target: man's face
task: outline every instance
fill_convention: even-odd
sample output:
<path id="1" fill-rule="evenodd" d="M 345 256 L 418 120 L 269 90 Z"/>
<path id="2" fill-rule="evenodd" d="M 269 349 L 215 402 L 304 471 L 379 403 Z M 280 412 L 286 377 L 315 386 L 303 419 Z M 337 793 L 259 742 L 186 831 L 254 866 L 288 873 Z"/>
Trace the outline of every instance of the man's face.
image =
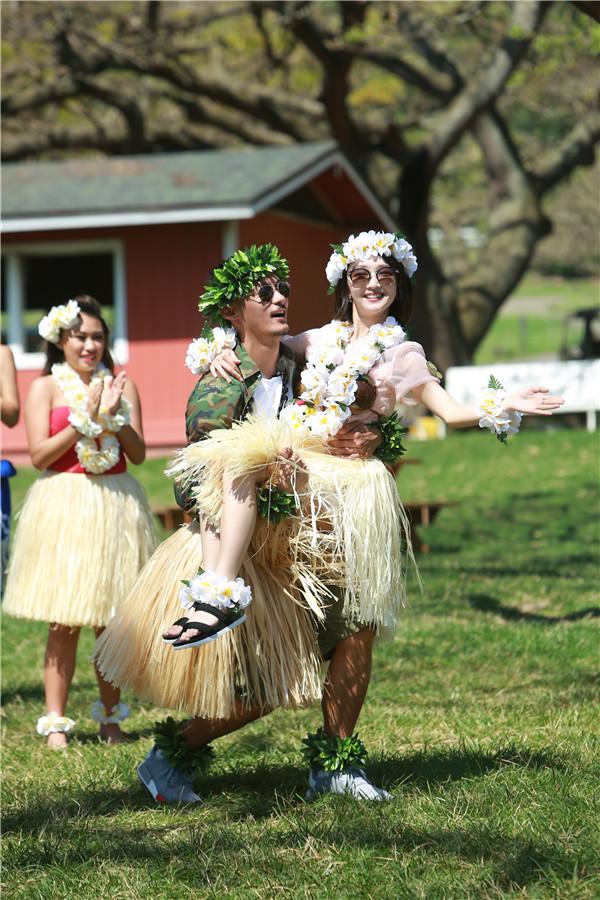
<path id="1" fill-rule="evenodd" d="M 249 296 L 243 301 L 234 307 L 235 315 L 231 317 L 231 322 L 243 335 L 244 340 L 249 336 L 268 341 L 288 333 L 289 327 L 287 318 L 289 301 L 289 282 L 278 279 L 274 276 L 270 276 L 260 281 Z"/>

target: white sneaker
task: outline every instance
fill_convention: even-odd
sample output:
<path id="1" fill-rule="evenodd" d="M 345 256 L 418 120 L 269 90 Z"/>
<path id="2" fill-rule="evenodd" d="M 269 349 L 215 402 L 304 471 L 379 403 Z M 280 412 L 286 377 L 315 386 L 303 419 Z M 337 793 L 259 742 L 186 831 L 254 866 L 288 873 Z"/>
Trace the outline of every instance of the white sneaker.
<path id="1" fill-rule="evenodd" d="M 318 795 L 330 793 L 339 795 L 348 794 L 356 799 L 363 800 L 381 801 L 393 799 L 393 795 L 383 789 L 372 784 L 368 779 L 364 771 L 357 767 L 351 767 L 337 772 L 328 772 L 322 769 L 310 769 L 309 774 L 309 785 L 305 800 L 312 800 Z"/>
<path id="2" fill-rule="evenodd" d="M 201 798 L 195 791 L 193 785 L 193 776 L 191 772 L 173 767 L 167 760 L 159 749 L 153 746 L 146 758 L 137 768 L 138 777 L 155 800 L 160 803 L 174 804 L 201 803 Z"/>

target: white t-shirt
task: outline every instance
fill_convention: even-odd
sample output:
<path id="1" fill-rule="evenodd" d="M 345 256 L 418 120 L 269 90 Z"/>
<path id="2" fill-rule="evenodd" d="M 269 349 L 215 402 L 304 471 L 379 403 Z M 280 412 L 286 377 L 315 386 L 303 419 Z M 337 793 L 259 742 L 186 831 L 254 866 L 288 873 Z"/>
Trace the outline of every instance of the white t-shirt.
<path id="1" fill-rule="evenodd" d="M 281 399 L 282 389 L 282 379 L 279 374 L 271 378 L 266 378 L 262 377 L 255 389 L 253 397 L 254 407 L 254 412 L 258 415 L 271 418 L 277 416 Z M 291 400 L 291 392 L 288 386 L 288 394 L 287 401 Z"/>

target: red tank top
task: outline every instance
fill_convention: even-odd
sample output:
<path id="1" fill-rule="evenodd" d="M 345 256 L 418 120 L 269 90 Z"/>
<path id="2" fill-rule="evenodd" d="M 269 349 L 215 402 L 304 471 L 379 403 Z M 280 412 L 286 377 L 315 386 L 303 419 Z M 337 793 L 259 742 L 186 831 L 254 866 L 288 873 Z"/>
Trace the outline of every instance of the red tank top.
<path id="1" fill-rule="evenodd" d="M 75 444 L 47 468 L 52 471 L 82 474 L 90 474 L 80 465 L 75 449 Z M 51 409 L 50 418 L 50 436 L 57 434 L 69 425 L 68 418 L 70 413 L 70 409 L 67 405 Z M 116 465 L 102 474 L 107 475 L 119 474 L 125 472 L 127 468 L 125 457 L 121 448 L 119 460 Z"/>

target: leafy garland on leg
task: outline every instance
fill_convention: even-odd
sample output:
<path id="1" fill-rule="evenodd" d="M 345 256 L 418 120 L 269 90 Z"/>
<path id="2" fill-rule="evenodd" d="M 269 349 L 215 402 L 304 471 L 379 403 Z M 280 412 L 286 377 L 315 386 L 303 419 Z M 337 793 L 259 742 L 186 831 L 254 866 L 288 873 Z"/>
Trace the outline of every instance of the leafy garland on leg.
<path id="1" fill-rule="evenodd" d="M 321 726 L 316 733 L 309 734 L 302 742 L 305 746 L 302 750 L 303 757 L 312 769 L 323 769 L 328 772 L 338 772 L 354 766 L 361 767 L 365 765 L 368 754 L 364 744 L 357 733 L 345 738 L 341 738 L 336 735 L 327 735 Z"/>
<path id="2" fill-rule="evenodd" d="M 188 720 L 177 721 L 170 716 L 164 720 L 155 723 L 153 731 L 156 746 L 167 760 L 174 768 L 186 770 L 198 770 L 203 771 L 208 767 L 214 756 L 214 749 L 209 745 L 199 748 L 190 747 L 181 730 Z"/>
<path id="3" fill-rule="evenodd" d="M 274 485 L 266 484 L 258 488 L 257 493 L 257 507 L 258 515 L 276 525 L 285 518 L 294 515 L 298 506 L 294 495 L 286 492 Z"/>

